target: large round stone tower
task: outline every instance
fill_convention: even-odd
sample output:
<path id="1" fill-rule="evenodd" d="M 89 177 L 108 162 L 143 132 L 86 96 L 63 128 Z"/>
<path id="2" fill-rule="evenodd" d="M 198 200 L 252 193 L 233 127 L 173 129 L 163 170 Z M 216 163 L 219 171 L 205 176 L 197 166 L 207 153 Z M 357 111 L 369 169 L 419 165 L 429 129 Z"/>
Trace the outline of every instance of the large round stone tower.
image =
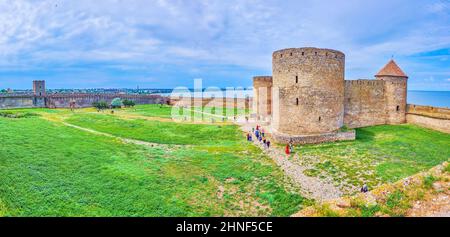
<path id="1" fill-rule="evenodd" d="M 318 134 L 332 132 L 337 130 L 343 126 L 344 104 L 344 85 L 345 55 L 341 52 L 335 50 L 314 48 L 295 48 L 279 50 L 273 53 L 273 83 L 272 100 L 273 106 L 272 114 L 273 118 L 272 125 L 273 132 L 288 135 L 299 135 Z"/>

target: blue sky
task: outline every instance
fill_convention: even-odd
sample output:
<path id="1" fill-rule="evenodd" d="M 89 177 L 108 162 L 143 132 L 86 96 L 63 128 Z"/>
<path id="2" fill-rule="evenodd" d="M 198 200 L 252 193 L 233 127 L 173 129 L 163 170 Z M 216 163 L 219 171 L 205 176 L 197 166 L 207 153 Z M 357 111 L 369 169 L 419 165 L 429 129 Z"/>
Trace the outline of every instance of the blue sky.
<path id="1" fill-rule="evenodd" d="M 214 1 L 152 0 L 0 0 L 0 88 L 31 88 L 32 79 L 46 80 L 48 88 L 77 88 L 120 87 L 134 88 L 138 85 L 142 88 L 172 88 L 178 86 L 193 87 L 193 78 L 203 78 L 203 86 L 250 86 L 252 75 L 271 75 L 271 53 L 277 49 L 310 46 L 336 49 L 346 53 L 346 79 L 371 78 L 393 55 L 400 67 L 410 76 L 409 89 L 418 90 L 450 90 L 450 0 L 383 0 L 297 1 L 220 0 Z"/>

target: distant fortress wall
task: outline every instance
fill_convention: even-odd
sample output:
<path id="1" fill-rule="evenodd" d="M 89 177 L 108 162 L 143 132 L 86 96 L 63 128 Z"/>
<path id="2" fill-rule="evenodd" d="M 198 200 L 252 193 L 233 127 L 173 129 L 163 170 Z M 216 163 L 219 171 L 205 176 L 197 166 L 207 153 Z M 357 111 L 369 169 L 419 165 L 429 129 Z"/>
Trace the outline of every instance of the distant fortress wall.
<path id="1" fill-rule="evenodd" d="M 46 100 L 46 107 L 51 108 L 66 108 L 70 107 L 70 102 L 75 102 L 75 106 L 80 108 L 87 107 L 92 107 L 93 102 L 104 101 L 110 103 L 115 98 L 121 98 L 122 100 L 126 99 L 134 101 L 137 104 L 147 104 L 168 103 L 168 98 L 157 95 L 141 95 L 119 94 L 88 94 L 59 94 L 47 95 Z"/>
<path id="2" fill-rule="evenodd" d="M 408 104 L 406 117 L 407 123 L 414 124 L 436 130 L 446 133 L 450 133 L 450 109 L 446 108 L 442 108 L 429 106 L 422 106 L 418 105 Z"/>
<path id="3" fill-rule="evenodd" d="M 33 93 L 27 94 L 0 94 L 0 109 L 31 108 L 69 108 L 72 102 L 76 108 L 92 107 L 93 102 L 103 101 L 110 103 L 114 98 L 118 98 L 131 100 L 138 104 L 161 104 L 159 103 L 169 104 L 170 102 L 168 97 L 157 95 L 144 95 L 122 94 L 98 94 L 84 93 L 70 94 L 66 93 L 56 94 L 47 94 L 45 88 L 45 81 L 33 81 Z"/>
<path id="4" fill-rule="evenodd" d="M 232 108 L 247 109 L 251 109 L 253 101 L 253 98 L 194 98 L 196 97 L 188 98 L 179 98 L 172 97 L 170 100 L 170 105 L 183 106 L 192 107 L 190 106 L 198 107 L 196 106 L 209 107 L 225 107 Z"/>
<path id="5" fill-rule="evenodd" d="M 30 95 L 0 95 L 0 109 L 24 108 L 31 108 L 35 107 L 34 100 L 34 96 Z"/>

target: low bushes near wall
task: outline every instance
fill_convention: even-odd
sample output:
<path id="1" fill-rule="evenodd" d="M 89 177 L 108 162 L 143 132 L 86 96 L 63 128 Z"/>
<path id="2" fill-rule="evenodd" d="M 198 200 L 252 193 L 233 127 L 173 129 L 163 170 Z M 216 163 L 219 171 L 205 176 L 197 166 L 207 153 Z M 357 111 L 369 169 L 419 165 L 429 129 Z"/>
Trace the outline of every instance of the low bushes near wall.
<path id="1" fill-rule="evenodd" d="M 354 131 L 354 129 L 349 128 L 349 127 L 345 125 L 343 126 L 339 129 L 339 132 L 343 132 Z"/>
<path id="2" fill-rule="evenodd" d="M 450 190 L 450 166 L 448 162 L 444 163 L 433 168 L 428 171 L 409 177 L 392 184 L 387 184 L 365 194 L 359 194 L 330 201 L 323 203 L 319 203 L 311 207 L 305 209 L 293 216 L 297 217 L 314 216 L 326 216 L 330 217 L 347 216 L 378 217 L 403 216 L 407 216 L 415 204 L 419 204 L 422 202 L 433 202 L 435 196 L 441 194 L 447 194 Z"/>
<path id="3" fill-rule="evenodd" d="M 131 100 L 126 99 L 122 101 L 122 102 L 125 107 L 133 107 L 137 104 L 135 102 Z"/>
<path id="4" fill-rule="evenodd" d="M 108 108 L 109 108 L 108 103 L 105 101 L 98 101 L 100 102 L 96 102 L 92 103 L 92 106 L 97 109 L 98 113 L 99 112 Z"/>
<path id="5" fill-rule="evenodd" d="M 0 111 L 0 117 L 11 118 L 20 118 L 35 117 L 40 115 L 35 113 L 30 112 L 12 111 Z"/>

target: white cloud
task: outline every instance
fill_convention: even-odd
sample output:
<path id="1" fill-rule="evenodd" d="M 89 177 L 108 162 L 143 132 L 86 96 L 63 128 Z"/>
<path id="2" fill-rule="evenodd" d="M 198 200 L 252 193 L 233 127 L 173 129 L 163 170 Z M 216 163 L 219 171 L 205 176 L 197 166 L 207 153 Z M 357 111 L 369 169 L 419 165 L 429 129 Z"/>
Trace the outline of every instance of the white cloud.
<path id="1" fill-rule="evenodd" d="M 83 0 L 74 1 L 52 0 L 35 1 L 31 0 L 0 0 L 0 68 L 36 67 L 42 64 L 62 63 L 67 64 L 82 62 L 106 62 L 112 65 L 124 65 L 157 64 L 192 62 L 237 66 L 271 71 L 271 52 L 279 48 L 310 46 L 333 48 L 346 52 L 348 77 L 369 77 L 393 55 L 402 61 L 403 68 L 413 67 L 414 73 L 431 69 L 421 68 L 419 63 L 408 59 L 410 55 L 450 47 L 450 2 L 441 0 L 429 1 L 390 0 L 378 1 L 320 1 L 232 0 L 228 1 L 140 0 L 102 0 L 97 1 Z M 431 68 L 441 74 L 443 69 Z M 420 63 L 431 63 L 431 58 Z M 429 78 L 434 75 L 427 75 L 423 78 Z"/>

